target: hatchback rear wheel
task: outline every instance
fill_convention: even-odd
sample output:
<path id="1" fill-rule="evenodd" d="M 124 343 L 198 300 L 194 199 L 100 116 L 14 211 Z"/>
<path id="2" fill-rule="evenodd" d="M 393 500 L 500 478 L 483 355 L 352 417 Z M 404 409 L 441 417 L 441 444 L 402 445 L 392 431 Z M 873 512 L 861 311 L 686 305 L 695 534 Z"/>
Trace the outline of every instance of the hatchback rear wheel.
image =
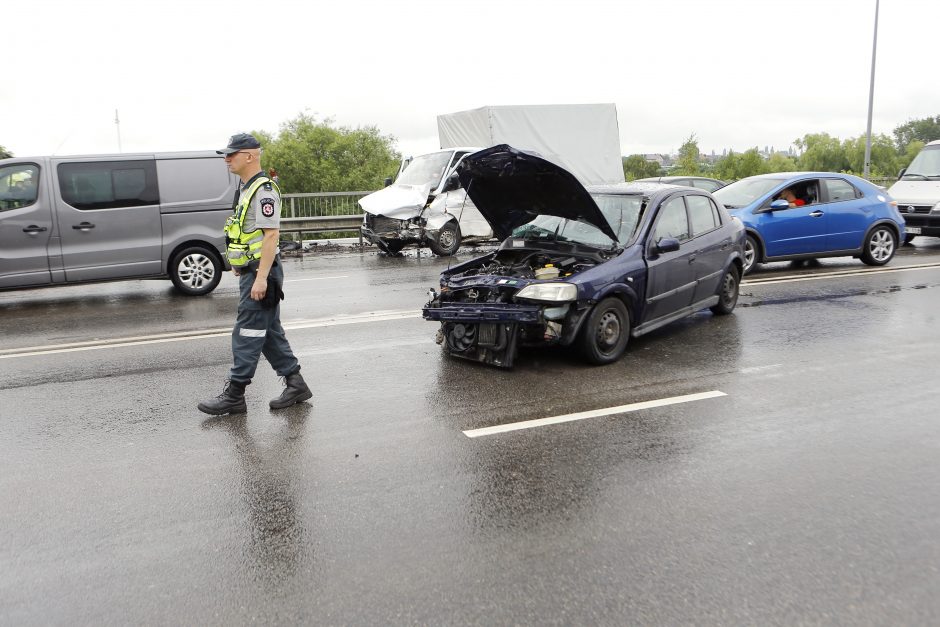
<path id="1" fill-rule="evenodd" d="M 892 229 L 886 226 L 881 225 L 873 228 L 866 238 L 861 257 L 861 260 L 868 265 L 879 266 L 884 265 L 889 262 L 894 255 L 897 247 L 897 238 Z"/>

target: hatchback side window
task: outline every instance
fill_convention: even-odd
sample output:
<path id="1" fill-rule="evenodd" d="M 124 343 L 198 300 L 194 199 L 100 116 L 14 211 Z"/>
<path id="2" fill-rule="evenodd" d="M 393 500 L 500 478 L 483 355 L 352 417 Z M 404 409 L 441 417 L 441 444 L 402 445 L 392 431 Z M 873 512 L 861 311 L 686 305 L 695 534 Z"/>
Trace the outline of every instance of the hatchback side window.
<path id="1" fill-rule="evenodd" d="M 717 212 L 713 204 L 709 198 L 699 195 L 688 195 L 686 198 L 691 226 L 692 236 L 697 236 L 712 230 L 718 226 L 716 219 Z"/>
<path id="2" fill-rule="evenodd" d="M 39 181 L 39 167 L 34 164 L 16 164 L 0 168 L 0 211 L 15 209 L 32 205 L 38 199 Z"/>
<path id="3" fill-rule="evenodd" d="M 155 163 L 151 160 L 139 161 L 83 162 L 59 164 L 58 168 L 60 192 L 63 200 L 70 205 L 81 210 L 104 209 L 156 205 L 159 201 Z"/>
<path id="4" fill-rule="evenodd" d="M 836 202 L 850 200 L 857 198 L 857 193 L 854 187 L 849 183 L 842 179 L 824 179 L 824 183 L 828 194 L 828 202 Z"/>
<path id="5" fill-rule="evenodd" d="M 653 238 L 654 242 L 658 242 L 664 238 L 674 238 L 681 242 L 689 239 L 690 235 L 684 199 L 680 196 L 671 199 L 667 201 L 661 206 Z"/>

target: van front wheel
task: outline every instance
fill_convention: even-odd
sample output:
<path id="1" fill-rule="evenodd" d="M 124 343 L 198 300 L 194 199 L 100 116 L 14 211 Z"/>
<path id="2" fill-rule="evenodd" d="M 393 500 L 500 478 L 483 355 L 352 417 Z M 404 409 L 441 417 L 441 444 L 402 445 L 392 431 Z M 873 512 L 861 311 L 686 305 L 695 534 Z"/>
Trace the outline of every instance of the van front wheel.
<path id="1" fill-rule="evenodd" d="M 183 294 L 189 296 L 198 296 L 210 293 L 220 283 L 222 268 L 221 263 L 216 252 L 200 246 L 191 246 L 180 251 L 172 259 L 169 268 L 169 275 L 175 287 Z"/>
<path id="2" fill-rule="evenodd" d="M 434 254 L 440 256 L 450 256 L 457 252 L 460 246 L 461 235 L 459 227 L 456 221 L 450 221 L 441 227 L 435 236 L 430 238 L 428 242 L 429 247 Z"/>

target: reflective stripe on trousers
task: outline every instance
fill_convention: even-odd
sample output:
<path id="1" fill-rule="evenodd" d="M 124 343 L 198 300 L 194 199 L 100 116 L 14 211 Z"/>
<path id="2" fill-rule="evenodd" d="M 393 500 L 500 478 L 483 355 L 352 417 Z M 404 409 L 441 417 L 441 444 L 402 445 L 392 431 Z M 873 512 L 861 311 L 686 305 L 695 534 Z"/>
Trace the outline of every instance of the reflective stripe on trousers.
<path id="1" fill-rule="evenodd" d="M 233 366 L 230 373 L 230 380 L 247 384 L 253 377 L 262 353 L 278 375 L 285 377 L 299 370 L 299 364 L 292 352 L 279 318 L 279 306 L 269 309 L 264 309 L 259 302 L 250 298 L 251 287 L 255 280 L 255 272 L 246 270 L 239 277 L 240 298 L 236 322 L 232 335 Z M 278 260 L 272 268 L 270 275 L 283 283 L 283 270 Z"/>

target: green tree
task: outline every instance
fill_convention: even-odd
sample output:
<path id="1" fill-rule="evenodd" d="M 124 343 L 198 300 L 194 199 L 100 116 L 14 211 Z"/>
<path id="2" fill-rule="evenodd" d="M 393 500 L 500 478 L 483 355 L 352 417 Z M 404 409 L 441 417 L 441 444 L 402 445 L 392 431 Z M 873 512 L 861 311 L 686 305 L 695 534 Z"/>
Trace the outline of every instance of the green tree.
<path id="1" fill-rule="evenodd" d="M 655 177 L 662 176 L 662 168 L 656 161 L 649 161 L 642 155 L 637 154 L 622 158 L 624 174 L 625 179 L 629 181 L 641 178 Z"/>
<path id="2" fill-rule="evenodd" d="M 872 135 L 870 159 L 870 177 L 887 177 L 896 175 L 901 166 L 899 155 L 891 138 L 885 134 Z M 848 164 L 847 171 L 859 175 L 864 174 L 864 158 L 867 141 L 865 135 L 845 140 L 843 145 Z"/>
<path id="3" fill-rule="evenodd" d="M 925 143 L 940 139 L 940 115 L 932 118 L 931 117 L 915 120 L 911 120 L 895 128 L 893 132 L 895 139 L 895 144 L 899 153 L 903 153 L 911 142 L 918 141 Z"/>
<path id="4" fill-rule="evenodd" d="M 13 157 L 13 153 L 8 151 L 6 148 L 1 145 L 0 146 L 0 159 L 4 159 Z"/>
<path id="5" fill-rule="evenodd" d="M 907 168 L 913 159 L 923 148 L 925 144 L 920 141 L 916 140 L 909 143 L 902 154 L 899 155 L 899 160 L 898 162 L 899 168 Z M 896 176 L 896 172 L 891 174 Z"/>
<path id="6" fill-rule="evenodd" d="M 679 149 L 675 168 L 669 173 L 677 175 L 699 175 L 701 172 L 700 159 L 700 152 L 694 132 Z"/>
<path id="7" fill-rule="evenodd" d="M 791 172 L 797 170 L 797 158 L 780 153 L 774 153 L 765 161 L 766 172 Z"/>
<path id="8" fill-rule="evenodd" d="M 837 138 L 832 137 L 826 133 L 806 134 L 802 139 L 795 140 L 795 145 L 803 151 L 797 161 L 799 169 L 809 171 L 840 172 L 848 171 L 849 166 L 848 159 L 842 142 Z"/>
<path id="9" fill-rule="evenodd" d="M 274 168 L 278 173 L 281 189 L 286 192 L 322 192 L 375 190 L 381 188 L 384 179 L 397 171 L 401 156 L 393 148 L 395 137 L 383 134 L 374 126 L 358 127 L 354 129 L 334 126 L 332 119 L 318 120 L 304 112 L 282 125 L 275 138 L 262 131 L 255 132 L 264 149 L 262 160 L 264 169 Z"/>

